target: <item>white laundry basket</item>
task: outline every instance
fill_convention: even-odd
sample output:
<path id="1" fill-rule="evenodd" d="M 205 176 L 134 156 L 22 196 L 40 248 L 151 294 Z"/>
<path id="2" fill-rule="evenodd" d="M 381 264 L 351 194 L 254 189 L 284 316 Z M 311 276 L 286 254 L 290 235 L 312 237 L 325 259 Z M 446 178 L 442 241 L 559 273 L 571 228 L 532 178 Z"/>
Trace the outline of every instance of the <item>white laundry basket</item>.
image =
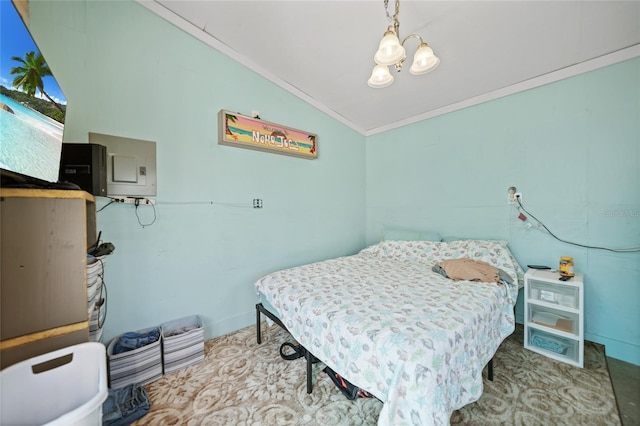
<path id="1" fill-rule="evenodd" d="M 102 425 L 102 405 L 108 396 L 106 364 L 106 350 L 103 344 L 95 342 L 83 343 L 58 350 L 29 359 L 8 367 L 0 372 L 0 425 Z M 51 367 L 44 371 L 38 371 Z"/>

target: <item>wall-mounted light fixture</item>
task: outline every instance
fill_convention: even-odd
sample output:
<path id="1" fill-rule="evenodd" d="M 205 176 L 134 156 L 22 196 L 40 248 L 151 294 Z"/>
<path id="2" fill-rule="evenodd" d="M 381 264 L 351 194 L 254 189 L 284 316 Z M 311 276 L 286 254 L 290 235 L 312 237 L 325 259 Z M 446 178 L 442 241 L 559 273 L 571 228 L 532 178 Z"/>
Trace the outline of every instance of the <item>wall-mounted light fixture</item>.
<path id="1" fill-rule="evenodd" d="M 400 72 L 406 58 L 406 53 L 404 45 L 407 40 L 412 38 L 419 40 L 419 45 L 410 68 L 410 73 L 416 75 L 424 74 L 433 70 L 439 65 L 440 59 L 434 54 L 432 49 L 422 39 L 419 35 L 412 34 L 404 38 L 401 44 L 399 40 L 399 0 L 395 0 L 395 12 L 392 19 L 387 9 L 389 0 L 384 0 L 385 9 L 389 20 L 393 22 L 388 28 L 379 44 L 379 47 L 373 58 L 376 64 L 368 81 L 369 86 L 375 88 L 382 88 L 388 86 L 394 81 L 394 77 L 390 72 L 388 66 L 395 65 L 396 71 Z"/>

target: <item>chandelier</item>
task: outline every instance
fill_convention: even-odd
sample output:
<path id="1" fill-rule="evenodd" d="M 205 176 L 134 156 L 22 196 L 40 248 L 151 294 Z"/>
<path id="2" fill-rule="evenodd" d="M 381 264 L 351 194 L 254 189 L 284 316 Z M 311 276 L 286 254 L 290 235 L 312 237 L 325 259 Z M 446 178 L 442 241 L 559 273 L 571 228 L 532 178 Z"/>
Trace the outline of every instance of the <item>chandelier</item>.
<path id="1" fill-rule="evenodd" d="M 410 68 L 410 74 L 417 75 L 428 73 L 437 67 L 440 63 L 440 59 L 434 55 L 433 51 L 423 39 L 418 35 L 412 34 L 404 38 L 401 44 L 399 40 L 399 0 L 395 0 L 395 12 L 392 18 L 389 14 L 388 5 L 389 0 L 384 0 L 385 8 L 388 20 L 393 22 L 393 25 L 389 25 L 380 43 L 374 58 L 376 64 L 368 81 L 369 86 L 375 88 L 382 88 L 388 86 L 394 81 L 394 77 L 390 72 L 388 66 L 395 65 L 396 71 L 401 72 L 406 56 L 406 52 L 404 46 L 405 42 L 410 39 L 418 39 L 419 45 L 414 56 L 413 62 Z"/>

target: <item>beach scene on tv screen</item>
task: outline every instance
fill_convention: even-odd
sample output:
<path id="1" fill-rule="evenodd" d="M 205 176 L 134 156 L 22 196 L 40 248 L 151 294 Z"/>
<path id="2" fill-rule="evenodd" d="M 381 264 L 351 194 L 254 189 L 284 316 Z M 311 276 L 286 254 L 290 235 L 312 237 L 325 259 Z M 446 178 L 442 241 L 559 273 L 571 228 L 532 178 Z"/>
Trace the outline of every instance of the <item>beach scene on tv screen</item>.
<path id="1" fill-rule="evenodd" d="M 0 1 L 0 53 L 0 168 L 51 182 L 57 182 L 64 127 L 66 108 L 66 100 L 49 67 L 20 16 L 11 1 Z"/>

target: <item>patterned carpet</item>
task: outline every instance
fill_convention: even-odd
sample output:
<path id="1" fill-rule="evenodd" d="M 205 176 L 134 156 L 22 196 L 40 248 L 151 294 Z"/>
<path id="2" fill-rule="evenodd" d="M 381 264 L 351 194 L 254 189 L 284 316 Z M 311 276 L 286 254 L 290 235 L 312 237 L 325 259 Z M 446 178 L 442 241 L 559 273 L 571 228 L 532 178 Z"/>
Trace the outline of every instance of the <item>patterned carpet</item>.
<path id="1" fill-rule="evenodd" d="M 375 425 L 382 403 L 376 399 L 347 400 L 322 370 L 322 363 L 314 365 L 315 382 L 312 394 L 306 394 L 305 360 L 283 361 L 278 353 L 280 344 L 292 338 L 277 326 L 268 327 L 263 322 L 263 344 L 256 344 L 255 327 L 249 327 L 205 343 L 206 361 L 172 373 L 146 386 L 152 405 L 151 410 L 135 425 L 329 425 L 333 426 Z M 504 341 L 494 359 L 494 382 L 484 380 L 485 390 L 480 400 L 452 413 L 451 425 L 621 425 L 609 374 L 603 345 L 585 342 L 584 369 L 553 361 L 523 348 L 523 330 L 520 325 L 514 334 Z"/>

